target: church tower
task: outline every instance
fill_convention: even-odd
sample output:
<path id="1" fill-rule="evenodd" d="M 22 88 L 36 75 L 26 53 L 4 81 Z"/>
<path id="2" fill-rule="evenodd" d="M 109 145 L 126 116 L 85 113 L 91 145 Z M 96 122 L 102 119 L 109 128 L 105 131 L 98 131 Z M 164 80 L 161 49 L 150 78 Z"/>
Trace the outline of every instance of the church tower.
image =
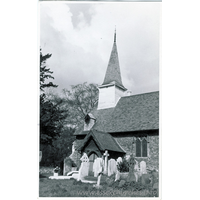
<path id="1" fill-rule="evenodd" d="M 123 96 L 124 96 L 124 93 L 127 89 L 123 86 L 122 82 L 120 69 L 118 55 L 116 41 L 116 31 L 115 29 L 114 38 L 114 42 L 111 53 L 108 65 L 103 83 L 102 85 L 98 86 L 99 91 L 99 95 L 98 108 L 96 109 L 103 109 L 115 107 L 119 99 Z"/>

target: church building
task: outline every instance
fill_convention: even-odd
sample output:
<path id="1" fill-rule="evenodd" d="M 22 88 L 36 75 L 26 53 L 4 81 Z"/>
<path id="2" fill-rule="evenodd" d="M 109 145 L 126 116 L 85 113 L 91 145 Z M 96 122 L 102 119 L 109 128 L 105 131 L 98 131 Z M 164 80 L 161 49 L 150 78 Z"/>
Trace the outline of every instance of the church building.
<path id="1" fill-rule="evenodd" d="M 132 95 L 128 92 L 122 82 L 119 62 L 116 41 L 116 31 L 114 37 L 114 41 L 105 77 L 102 85 L 98 86 L 99 92 L 98 106 L 90 113 L 85 116 L 84 123 L 81 127 L 78 128 L 74 134 L 77 137 L 73 144 L 72 154 L 69 156 L 73 161 L 78 164 L 81 156 L 84 152 L 88 155 L 90 162 L 90 171 L 92 171 L 93 162 L 95 158 L 108 154 L 108 159 L 112 158 L 116 159 L 119 157 L 124 157 L 128 158 L 132 153 L 137 162 L 145 161 L 147 165 L 147 169 L 159 169 L 159 92 L 154 92 Z"/>

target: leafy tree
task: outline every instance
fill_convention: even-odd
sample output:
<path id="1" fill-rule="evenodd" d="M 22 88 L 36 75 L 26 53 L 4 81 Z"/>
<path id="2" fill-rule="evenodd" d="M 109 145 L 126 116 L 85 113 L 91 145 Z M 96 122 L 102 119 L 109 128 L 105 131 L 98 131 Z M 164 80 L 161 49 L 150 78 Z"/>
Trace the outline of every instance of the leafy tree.
<path id="1" fill-rule="evenodd" d="M 63 131 L 61 132 L 59 138 L 58 136 L 56 140 L 53 140 L 52 145 L 45 145 L 45 148 L 43 148 L 43 157 L 40 164 L 44 166 L 53 166 L 53 167 L 60 164 L 64 159 L 65 158 L 71 154 L 72 147 L 72 143 L 75 139 L 75 136 L 73 136 L 74 130 L 74 129 L 68 127 Z"/>
<path id="2" fill-rule="evenodd" d="M 45 83 L 45 80 L 50 78 L 53 79 L 55 78 L 51 75 L 54 72 L 50 71 L 50 68 L 47 68 L 46 64 L 46 60 L 50 58 L 52 55 L 53 54 L 49 54 L 43 55 L 41 49 L 40 50 L 40 90 L 43 91 L 44 91 L 44 88 L 51 87 L 56 87 L 58 86 L 52 83 L 53 82 Z"/>
<path id="3" fill-rule="evenodd" d="M 45 94 L 45 98 L 46 98 L 45 102 L 49 102 L 53 105 L 55 105 L 61 110 L 67 112 L 68 116 L 62 119 L 62 127 L 59 131 L 60 134 L 56 136 L 52 140 L 52 145 L 45 145 L 45 148 L 43 148 L 43 156 L 42 160 L 40 164 L 44 166 L 52 166 L 59 165 L 63 161 L 65 157 L 71 154 L 72 147 L 72 143 L 75 139 L 74 133 L 75 129 L 83 120 L 86 114 L 92 110 L 97 105 L 98 97 L 98 91 L 96 85 L 92 84 L 83 83 L 75 86 L 71 86 L 70 90 L 65 89 L 62 95 L 55 92 L 55 90 L 48 89 Z M 44 138 L 46 140 L 46 134 Z M 44 117 L 46 119 L 45 114 Z M 47 123 L 49 122 L 47 119 Z"/>
<path id="4" fill-rule="evenodd" d="M 60 99 L 55 103 L 48 99 L 47 98 L 45 93 L 41 93 L 43 94 L 40 94 L 40 144 L 47 144 L 52 145 L 53 140 L 55 140 L 60 134 L 63 128 L 63 123 L 67 116 L 67 111 L 60 108 L 59 105 L 62 104 L 62 100 Z M 55 78 L 51 75 L 53 73 L 50 69 L 46 67 L 46 60 L 50 58 L 52 54 L 49 54 L 43 55 L 40 48 L 40 88 L 41 92 L 44 92 L 44 88 L 54 87 L 58 86 L 54 84 L 51 82 L 47 82 L 46 84 L 46 80 L 50 78 L 53 79 Z"/>
<path id="5" fill-rule="evenodd" d="M 61 100 L 58 102 L 56 104 L 45 98 L 45 94 L 41 94 L 43 95 L 40 95 L 40 144 L 48 144 L 52 145 L 53 140 L 55 140 L 60 134 L 64 129 L 64 124 L 67 117 L 68 113 L 67 111 L 60 108 L 59 106 L 62 102 L 62 100 Z"/>
<path id="6" fill-rule="evenodd" d="M 98 90 L 95 84 L 86 84 L 88 83 L 79 84 L 75 86 L 71 86 L 71 90 L 65 89 L 63 91 L 63 96 L 59 95 L 52 92 L 47 93 L 47 90 L 44 91 L 44 89 L 56 88 L 58 86 L 47 80 L 50 79 L 55 79 L 52 75 L 53 72 L 46 66 L 46 60 L 50 58 L 52 54 L 43 55 L 40 49 L 40 92 L 41 90 L 40 99 L 40 147 L 43 152 L 43 156 L 42 160 L 40 164 L 48 166 L 57 164 L 63 160 L 67 156 L 71 155 L 72 142 L 75 140 L 75 136 L 73 136 L 75 129 L 82 121 L 87 113 L 91 111 L 97 104 L 98 98 Z"/>
<path id="7" fill-rule="evenodd" d="M 98 98 L 98 92 L 97 85 L 93 84 L 88 84 L 85 82 L 86 83 L 76 85 L 72 85 L 70 90 L 66 89 L 63 89 L 63 101 L 69 110 L 68 110 L 70 114 L 68 119 L 70 124 L 75 128 L 80 125 L 87 113 L 91 112 L 94 107 L 97 106 Z"/>

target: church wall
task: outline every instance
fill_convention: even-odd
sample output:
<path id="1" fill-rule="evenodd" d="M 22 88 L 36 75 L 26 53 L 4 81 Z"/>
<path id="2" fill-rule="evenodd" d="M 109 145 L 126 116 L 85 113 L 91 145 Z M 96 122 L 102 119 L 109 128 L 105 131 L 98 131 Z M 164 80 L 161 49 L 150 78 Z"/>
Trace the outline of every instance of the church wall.
<path id="1" fill-rule="evenodd" d="M 130 150 L 132 150 L 133 136 L 123 136 L 119 137 L 114 137 L 114 138 L 126 153 L 128 155 L 130 155 L 132 151 Z"/>
<path id="2" fill-rule="evenodd" d="M 147 163 L 148 163 L 150 169 L 154 168 L 158 170 L 159 168 L 159 137 L 158 135 L 156 136 L 149 136 L 149 159 Z"/>
<path id="3" fill-rule="evenodd" d="M 128 157 L 133 153 L 133 155 L 138 162 L 141 162 L 142 160 L 146 162 L 148 170 L 149 169 L 159 169 L 159 138 L 158 134 L 152 134 L 148 135 L 148 144 L 147 148 L 148 153 L 148 157 L 144 158 L 139 158 L 135 157 L 136 155 L 135 144 L 133 139 L 134 135 L 130 133 L 128 137 L 128 135 L 122 136 L 123 135 L 117 136 L 113 136 L 126 153 L 127 158 Z"/>
<path id="4" fill-rule="evenodd" d="M 147 164 L 147 168 L 150 169 L 159 169 L 159 138 L 158 131 L 153 131 L 148 134 L 148 148 L 148 157 L 144 158 L 135 158 L 138 162 L 141 162 L 143 159 Z M 116 134 L 112 134 L 112 135 L 114 138 L 126 153 L 127 158 L 128 157 L 133 153 L 134 158 L 135 157 L 135 152 L 136 152 L 135 148 L 134 137 L 139 133 L 124 133 L 120 134 L 114 133 Z M 74 150 L 70 156 L 70 157 L 79 167 L 80 163 L 81 154 L 75 150 Z M 80 144 L 83 140 L 85 136 L 79 136 L 81 137 L 77 137 L 73 144 L 73 148 L 76 149 Z M 83 151 L 86 151 L 92 149 L 90 148 L 94 149 L 94 144 L 92 143 L 88 145 L 88 147 Z M 97 151 L 96 153 L 100 153 L 101 152 Z M 147 133 L 144 132 L 144 134 L 147 134 Z M 95 148 L 95 150 L 98 150 L 98 149 Z M 85 153 L 89 153 L 89 151 L 88 152 Z"/>

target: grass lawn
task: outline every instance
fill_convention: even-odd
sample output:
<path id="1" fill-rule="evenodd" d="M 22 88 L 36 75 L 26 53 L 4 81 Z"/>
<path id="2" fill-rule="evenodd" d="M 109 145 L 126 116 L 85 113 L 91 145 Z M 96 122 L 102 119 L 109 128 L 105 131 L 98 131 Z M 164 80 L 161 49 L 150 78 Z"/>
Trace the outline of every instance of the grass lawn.
<path id="1" fill-rule="evenodd" d="M 102 180 L 101 183 L 102 187 L 101 189 L 97 189 L 93 187 L 93 184 L 87 183 L 78 182 L 75 180 L 62 180 L 48 179 L 47 177 L 53 175 L 51 174 L 42 174 L 41 176 L 40 174 L 39 187 L 39 197 L 151 197 L 156 196 L 155 193 L 150 190 L 146 188 L 142 188 L 142 190 L 140 187 L 132 186 L 120 187 L 114 184 L 110 185 L 109 187 L 105 181 L 105 177 L 102 176 Z"/>

